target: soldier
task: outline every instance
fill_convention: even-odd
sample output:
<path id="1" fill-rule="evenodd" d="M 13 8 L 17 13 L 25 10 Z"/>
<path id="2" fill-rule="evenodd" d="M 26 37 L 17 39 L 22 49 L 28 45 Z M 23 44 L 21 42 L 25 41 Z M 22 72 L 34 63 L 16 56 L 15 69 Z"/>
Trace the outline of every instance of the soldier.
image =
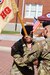
<path id="1" fill-rule="evenodd" d="M 41 41 L 34 41 L 32 38 L 33 34 L 32 33 L 33 27 L 31 26 L 25 26 L 27 32 L 29 36 L 25 36 L 23 29 L 22 30 L 21 32 L 23 36 L 22 39 L 21 39 L 12 46 L 11 55 L 13 56 L 14 60 L 11 71 L 11 75 L 29 75 L 27 74 L 32 75 L 34 75 L 34 73 L 33 69 L 34 71 L 33 64 L 36 65 L 34 67 L 37 65 L 38 69 L 38 73 L 37 71 L 38 75 L 50 75 L 50 49 L 49 51 L 50 47 L 50 35 L 48 35 L 50 28 L 49 30 L 50 25 L 46 25 L 48 26 L 45 26 L 45 34 L 44 34 L 46 38 L 46 34 L 47 32 L 47 36 L 48 38 Z M 46 27 L 48 30 L 49 31 L 46 31 Z M 39 60 L 39 64 L 36 64 L 38 63 L 38 59 Z M 34 62 L 35 60 L 36 62 L 35 64 Z"/>
<path id="2" fill-rule="evenodd" d="M 23 29 L 21 31 L 21 35 L 22 33 L 23 37 L 13 45 L 11 51 L 11 55 L 13 58 L 13 63 L 11 71 L 11 75 L 34 75 L 33 67 L 33 63 L 32 59 L 28 59 L 28 57 L 27 56 L 31 53 L 32 56 L 33 49 L 32 48 L 34 44 L 32 37 L 33 37 L 32 30 L 33 30 L 33 26 L 29 26 L 27 25 L 25 26 L 28 36 L 25 36 Z"/>
<path id="3" fill-rule="evenodd" d="M 40 65 L 38 70 L 38 72 L 39 70 L 38 75 L 50 75 L 50 21 L 44 21 L 43 24 L 44 29 L 44 33 L 43 34 L 46 39 L 45 38 L 45 43 L 44 41 L 41 43 L 45 44 L 41 47 L 43 47 L 43 49 L 40 56 Z"/>
<path id="4" fill-rule="evenodd" d="M 39 60 L 38 67 L 38 75 L 50 75 L 50 21 L 45 21 L 43 22 L 44 32 L 42 33 L 45 38 L 45 39 L 37 42 L 39 49 L 40 50 L 37 49 L 36 51 L 36 48 L 34 49 L 35 51 L 33 54 L 32 58 L 34 58 L 34 60 L 37 59 Z M 31 57 L 31 56 L 29 57 L 30 59 Z M 33 64 L 35 64 L 34 61 Z"/>

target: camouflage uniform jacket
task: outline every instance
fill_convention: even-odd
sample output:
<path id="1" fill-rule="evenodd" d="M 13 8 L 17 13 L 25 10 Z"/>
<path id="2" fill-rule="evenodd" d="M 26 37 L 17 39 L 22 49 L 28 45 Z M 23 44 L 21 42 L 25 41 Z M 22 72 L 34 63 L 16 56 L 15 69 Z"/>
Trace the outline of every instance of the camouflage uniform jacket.
<path id="1" fill-rule="evenodd" d="M 50 50 L 49 52 L 50 44 L 50 40 L 47 39 L 42 41 L 37 42 L 33 42 L 32 45 L 32 49 L 30 50 L 28 49 L 25 43 L 24 44 L 22 40 L 20 40 L 12 46 L 11 55 L 13 56 L 15 63 L 13 64 L 16 64 L 22 67 L 25 66 L 27 66 L 32 69 L 32 68 L 27 65 L 29 64 L 27 63 L 32 62 L 37 59 L 41 59 L 39 60 L 41 61 L 44 66 L 47 72 L 48 71 L 50 70 Z M 41 63 L 39 68 L 40 70 L 41 67 Z M 40 71 L 39 69 L 39 74 L 37 75 L 40 75 Z M 42 62 L 43 61 L 45 60 L 45 63 Z M 48 73 L 47 75 L 49 75 Z M 46 65 L 45 66 L 45 64 L 46 64 Z M 48 67 L 47 68 L 47 66 L 48 66 Z M 44 71 L 45 71 L 45 70 L 44 69 Z M 41 75 L 42 75 L 42 74 L 41 73 Z M 45 75 L 45 74 L 44 73 L 44 75 Z"/>
<path id="2" fill-rule="evenodd" d="M 29 51 L 26 45 L 23 40 L 24 39 L 21 39 L 15 43 L 12 47 L 11 51 L 11 55 L 13 58 L 14 59 L 11 71 L 10 73 L 12 73 L 9 75 L 33 75 L 34 71 L 33 73 L 33 67 L 31 59 L 29 62 L 27 57 L 28 55 L 29 53 L 30 55 L 31 51 L 30 49 Z M 32 44 L 33 44 L 33 43 L 32 42 Z"/>
<path id="3" fill-rule="evenodd" d="M 40 57 L 41 58 L 39 67 L 38 72 L 39 70 L 38 75 L 50 75 L 50 38 L 47 38 L 46 40 L 42 42 L 43 46 L 41 47 L 43 47 Z"/>
<path id="4" fill-rule="evenodd" d="M 32 42 L 32 47 L 31 50 L 27 48 L 27 45 L 24 43 L 23 39 L 21 39 L 18 41 L 12 46 L 12 49 L 11 49 L 11 56 L 13 56 L 14 60 L 17 65 L 21 66 L 22 68 L 23 66 L 27 66 L 27 65 L 29 62 L 31 62 L 39 57 L 40 54 L 39 53 L 41 53 L 41 50 L 40 49 L 42 48 L 40 47 L 39 43 L 36 42 L 34 41 L 34 42 Z M 38 53 L 38 52 L 40 52 Z M 37 55 L 38 54 L 38 55 Z"/>

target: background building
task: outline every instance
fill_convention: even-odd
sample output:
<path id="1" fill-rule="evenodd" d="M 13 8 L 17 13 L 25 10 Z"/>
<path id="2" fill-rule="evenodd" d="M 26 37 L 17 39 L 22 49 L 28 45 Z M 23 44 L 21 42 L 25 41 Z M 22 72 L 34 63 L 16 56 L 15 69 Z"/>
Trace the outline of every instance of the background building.
<path id="1" fill-rule="evenodd" d="M 25 25 L 27 22 L 33 22 L 34 17 L 38 18 L 38 17 L 47 13 L 50 12 L 50 0 L 15 0 L 17 5 L 22 19 Z M 12 22 L 17 28 L 19 31 L 20 29 L 19 30 L 20 26 L 18 29 L 17 25 L 15 25 L 17 23 L 19 27 L 20 22 L 18 18 L 17 13 L 16 13 L 13 19 L 13 20 L 10 21 L 11 24 Z M 11 25 L 12 27 L 12 24 Z M 10 26 L 10 28 L 11 28 L 11 27 Z M 14 24 L 14 23 L 15 23 L 15 24 Z"/>
<path id="2" fill-rule="evenodd" d="M 29 21 L 29 22 L 33 20 L 34 17 L 38 18 L 38 16 L 40 16 L 49 12 L 50 12 L 50 7 L 49 9 L 50 5 L 50 0 L 46 1 L 48 0 L 15 0 L 18 6 L 20 13 L 22 20 L 23 18 L 24 23 L 28 21 Z M 16 19 L 15 18 L 10 22 L 15 22 Z M 15 15 L 15 17 L 16 17 L 16 16 Z"/>

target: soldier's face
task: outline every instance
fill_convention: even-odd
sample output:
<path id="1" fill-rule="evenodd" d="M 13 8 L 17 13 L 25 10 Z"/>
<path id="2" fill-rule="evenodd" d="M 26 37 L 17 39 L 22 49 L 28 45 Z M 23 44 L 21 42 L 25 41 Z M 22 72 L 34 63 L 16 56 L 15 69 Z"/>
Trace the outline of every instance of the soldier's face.
<path id="1" fill-rule="evenodd" d="M 26 42 L 27 43 L 31 43 L 32 42 L 32 38 L 29 36 L 25 36 L 24 38 Z"/>
<path id="2" fill-rule="evenodd" d="M 50 26 L 49 25 L 45 27 L 44 36 L 49 37 L 50 37 Z"/>

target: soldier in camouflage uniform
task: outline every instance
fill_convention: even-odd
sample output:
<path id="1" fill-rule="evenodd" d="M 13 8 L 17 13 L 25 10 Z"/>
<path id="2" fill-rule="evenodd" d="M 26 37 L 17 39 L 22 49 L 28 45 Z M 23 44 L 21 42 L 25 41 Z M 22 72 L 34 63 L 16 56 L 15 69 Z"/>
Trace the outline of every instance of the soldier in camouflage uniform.
<path id="1" fill-rule="evenodd" d="M 26 36 L 25 35 L 23 29 L 21 31 L 21 35 L 22 33 L 23 37 L 13 45 L 11 51 L 11 55 L 13 58 L 13 63 L 11 71 L 11 75 L 33 75 L 34 74 L 33 67 L 33 63 L 31 59 L 30 58 L 29 62 L 27 56 L 31 53 L 33 52 L 32 46 L 34 43 L 32 40 L 33 33 L 32 35 L 31 31 L 33 30 L 33 26 L 27 26 L 29 25 L 25 26 L 26 30 L 28 34 L 29 35 L 30 35 L 31 32 L 31 36 Z"/>
<path id="2" fill-rule="evenodd" d="M 43 47 L 39 60 L 40 58 L 40 64 L 38 70 L 38 75 L 50 75 L 50 21 L 45 21 L 43 22 L 44 32 L 44 36 L 46 39 L 42 41 L 42 49 Z"/>
<path id="3" fill-rule="evenodd" d="M 34 61 L 36 61 L 38 59 L 39 60 L 39 65 L 37 66 L 38 67 L 38 75 L 50 75 L 50 50 L 49 49 L 50 49 L 50 37 L 44 40 L 41 41 L 34 41 L 32 38 L 32 37 L 29 36 L 26 36 L 26 37 L 24 36 L 23 30 L 22 30 L 22 33 L 24 37 L 18 41 L 17 43 L 16 43 L 12 46 L 11 54 L 13 56 L 14 59 L 14 63 L 13 62 L 12 69 L 11 69 L 11 75 L 28 75 L 29 74 L 29 75 L 34 75 L 34 71 L 33 72 L 34 68 L 33 68 Z M 30 35 L 30 33 L 32 30 L 31 28 L 33 27 L 31 26 L 31 28 L 27 27 L 26 28 L 28 35 Z M 46 30 L 46 27 L 45 30 Z M 49 26 L 49 25 L 48 25 Z M 28 28 L 28 29 L 27 28 Z M 46 32 L 46 31 L 45 31 Z M 47 32 L 48 33 L 48 32 Z M 45 35 L 46 36 L 46 35 Z M 49 35 L 48 35 L 49 36 Z M 36 64 L 35 64 L 36 65 Z M 38 67 L 39 66 L 39 67 Z"/>
<path id="4" fill-rule="evenodd" d="M 50 75 L 50 21 L 47 21 L 43 22 L 43 24 L 44 29 L 43 36 L 47 39 L 45 39 L 41 41 L 36 42 L 39 43 L 39 47 L 40 47 L 38 51 L 39 52 L 35 52 L 34 54 L 33 53 L 34 59 L 36 59 L 36 55 L 35 54 L 37 54 L 37 59 L 39 60 L 38 71 L 38 75 Z M 34 62 L 33 61 L 33 63 L 34 63 Z"/>

